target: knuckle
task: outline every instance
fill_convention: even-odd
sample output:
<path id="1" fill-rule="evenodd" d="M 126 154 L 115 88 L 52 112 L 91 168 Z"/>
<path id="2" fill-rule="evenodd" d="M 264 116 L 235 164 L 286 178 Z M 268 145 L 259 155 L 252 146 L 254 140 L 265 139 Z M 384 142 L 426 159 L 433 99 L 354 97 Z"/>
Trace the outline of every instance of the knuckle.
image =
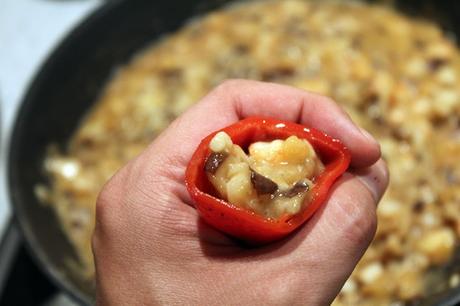
<path id="1" fill-rule="evenodd" d="M 111 178 L 104 185 L 100 191 L 96 200 L 95 217 L 96 217 L 95 232 L 98 232 L 102 234 L 110 231 L 110 230 L 119 218 L 117 216 L 121 211 L 120 207 L 125 199 L 127 191 L 130 189 L 129 184 L 129 178 L 132 167 L 131 165 L 127 165 L 119 171 Z"/>
<path id="2" fill-rule="evenodd" d="M 364 246 L 369 244 L 373 238 L 375 234 L 377 226 L 377 219 L 374 201 L 371 194 L 368 194 L 369 199 L 359 200 L 350 199 L 342 204 L 341 206 L 343 210 L 345 218 L 340 218 L 344 221 L 343 231 L 345 238 L 349 240 L 356 245 Z"/>
<path id="3" fill-rule="evenodd" d="M 377 226 L 377 220 L 376 215 L 374 209 L 359 209 L 360 213 L 355 215 L 355 216 L 352 220 L 348 229 L 348 233 L 351 239 L 355 239 L 359 245 L 366 244 L 366 245 L 370 243 L 375 234 Z"/>
<path id="4" fill-rule="evenodd" d="M 117 200 L 114 198 L 113 193 L 117 191 L 114 190 L 117 189 L 113 185 L 112 180 L 110 180 L 110 181 L 106 183 L 100 192 L 97 198 L 96 203 L 96 217 L 97 223 L 104 221 L 106 219 L 108 211 L 112 210 L 113 202 Z"/>

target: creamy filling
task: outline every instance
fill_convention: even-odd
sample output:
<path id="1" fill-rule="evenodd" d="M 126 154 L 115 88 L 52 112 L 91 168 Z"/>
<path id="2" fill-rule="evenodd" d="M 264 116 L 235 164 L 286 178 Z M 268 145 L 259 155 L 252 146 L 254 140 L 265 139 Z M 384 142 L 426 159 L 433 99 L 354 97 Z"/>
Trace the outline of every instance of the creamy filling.
<path id="1" fill-rule="evenodd" d="M 222 198 L 232 204 L 255 212 L 265 217 L 276 219 L 284 215 L 292 215 L 298 213 L 309 202 L 310 192 L 313 186 L 313 178 L 322 171 L 324 167 L 310 143 L 306 140 L 291 136 L 284 140 L 279 139 L 268 142 L 254 142 L 248 148 L 248 154 L 239 146 L 234 144 L 228 134 L 219 131 L 212 139 L 209 146 L 211 153 L 205 164 L 205 170 L 209 180 Z"/>

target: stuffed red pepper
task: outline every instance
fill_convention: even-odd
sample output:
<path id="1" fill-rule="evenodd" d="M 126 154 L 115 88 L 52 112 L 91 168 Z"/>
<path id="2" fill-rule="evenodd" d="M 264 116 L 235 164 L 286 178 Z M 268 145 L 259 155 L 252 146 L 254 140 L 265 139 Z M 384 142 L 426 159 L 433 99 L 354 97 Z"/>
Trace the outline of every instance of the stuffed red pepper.
<path id="1" fill-rule="evenodd" d="M 253 243 L 265 243 L 279 239 L 287 235 L 308 220 L 325 200 L 334 181 L 348 168 L 351 158 L 348 150 L 341 142 L 317 130 L 294 123 L 268 118 L 250 117 L 215 132 L 203 139 L 192 157 L 186 171 L 186 186 L 202 218 L 210 225 L 234 237 Z"/>

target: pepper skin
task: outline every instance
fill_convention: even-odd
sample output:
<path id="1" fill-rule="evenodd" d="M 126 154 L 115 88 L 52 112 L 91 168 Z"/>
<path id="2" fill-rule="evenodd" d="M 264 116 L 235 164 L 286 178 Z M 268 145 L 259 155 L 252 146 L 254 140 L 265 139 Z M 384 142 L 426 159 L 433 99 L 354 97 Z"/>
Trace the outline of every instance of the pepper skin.
<path id="1" fill-rule="evenodd" d="M 339 141 L 318 130 L 298 124 L 271 118 L 249 117 L 213 133 L 203 139 L 194 153 L 188 165 L 185 175 L 185 182 L 188 190 L 200 215 L 208 224 L 225 233 L 247 242 L 255 244 L 262 244 L 278 240 L 286 236 L 307 221 L 326 200 L 331 187 L 335 180 L 345 172 L 350 164 L 351 156 L 347 148 Z M 226 132 L 231 138 L 234 143 L 245 149 L 252 143 L 259 141 L 271 141 L 277 139 L 285 139 L 293 135 L 306 140 L 311 144 L 325 166 L 324 170 L 313 179 L 314 186 L 310 191 L 311 196 L 309 201 L 300 212 L 294 215 L 284 215 L 277 219 L 266 218 L 244 208 L 233 205 L 220 198 L 217 192 L 209 181 L 205 171 L 205 162 L 210 153 L 209 144 L 213 137 L 220 131 Z"/>

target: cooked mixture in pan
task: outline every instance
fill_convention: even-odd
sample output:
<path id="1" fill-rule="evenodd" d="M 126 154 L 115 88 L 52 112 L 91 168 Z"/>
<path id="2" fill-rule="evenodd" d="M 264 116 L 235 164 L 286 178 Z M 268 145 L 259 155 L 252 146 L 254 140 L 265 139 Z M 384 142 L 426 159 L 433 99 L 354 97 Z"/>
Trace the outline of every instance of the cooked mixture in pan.
<path id="1" fill-rule="evenodd" d="M 291 136 L 284 140 L 277 139 L 270 142 L 255 142 L 248 147 L 249 155 L 246 154 L 240 146 L 233 144 L 232 140 L 229 135 L 224 132 L 219 132 L 212 139 L 209 146 L 211 153 L 205 164 L 205 170 L 210 181 L 222 198 L 235 205 L 240 206 L 268 218 L 276 219 L 284 215 L 294 215 L 300 211 L 308 201 L 308 192 L 313 185 L 312 181 L 324 168 L 310 143 L 295 136 Z"/>
<path id="2" fill-rule="evenodd" d="M 140 152 L 176 117 L 224 79 L 237 77 L 283 83 L 330 96 L 343 106 L 357 122 L 378 138 L 391 172 L 390 187 L 378 209 L 379 226 L 374 241 L 335 301 L 333 305 L 403 305 L 405 301 L 417 299 L 448 286 L 458 286 L 460 279 L 458 272 L 444 273 L 441 268 L 451 257 L 460 238 L 460 168 L 458 160 L 460 153 L 460 52 L 435 23 L 406 17 L 388 8 L 354 3 L 319 2 L 289 0 L 285 1 L 261 1 L 235 5 L 193 21 L 179 31 L 152 45 L 119 71 L 109 83 L 95 106 L 83 121 L 64 152 L 51 148 L 43 164 L 51 179 L 50 187 L 36 186 L 37 195 L 54 207 L 70 240 L 78 251 L 87 277 L 93 277 L 90 237 L 94 224 L 94 209 L 97 193 L 105 181 L 120 167 Z"/>

